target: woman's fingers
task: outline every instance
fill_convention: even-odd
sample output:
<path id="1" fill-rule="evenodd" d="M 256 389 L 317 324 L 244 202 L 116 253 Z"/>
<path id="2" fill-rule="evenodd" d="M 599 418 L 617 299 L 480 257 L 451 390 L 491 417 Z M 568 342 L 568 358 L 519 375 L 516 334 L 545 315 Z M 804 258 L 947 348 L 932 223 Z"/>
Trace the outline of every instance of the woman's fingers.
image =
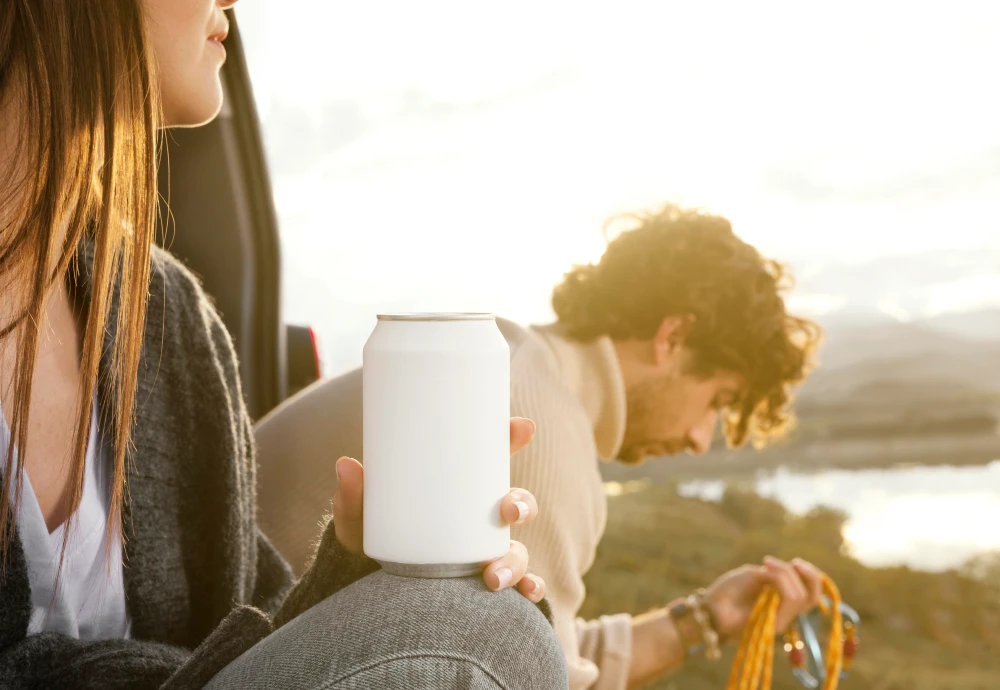
<path id="1" fill-rule="evenodd" d="M 529 523 L 537 516 L 538 508 L 536 501 L 531 493 L 523 489 L 513 488 L 501 502 L 501 516 L 505 523 L 511 525 L 517 525 Z"/>
<path id="2" fill-rule="evenodd" d="M 496 592 L 514 585 L 522 595 L 536 603 L 545 596 L 545 582 L 539 577 L 526 574 L 528 563 L 528 553 L 524 545 L 512 539 L 507 555 L 488 565 L 484 571 L 483 578 L 489 588 Z M 524 489 L 514 488 L 502 499 L 500 513 L 505 523 L 512 525 L 526 524 L 535 518 L 538 512 L 537 502 L 532 494 Z M 510 419 L 510 454 L 514 455 L 529 443 L 536 429 L 535 423 L 529 419 L 515 417 Z"/>
<path id="3" fill-rule="evenodd" d="M 536 429 L 535 423 L 532 420 L 524 418 L 514 417 L 510 421 L 510 454 L 513 455 L 525 447 L 530 441 Z"/>
<path id="4" fill-rule="evenodd" d="M 338 487 L 333 499 L 333 510 L 335 533 L 339 542 L 351 552 L 358 554 L 363 553 L 363 467 L 358 461 L 351 458 L 343 457 L 336 462 L 336 470 L 338 478 Z"/>
<path id="5" fill-rule="evenodd" d="M 515 585 L 520 593 L 532 601 L 540 601 L 544 596 L 545 588 L 544 581 L 536 576 L 526 576 L 528 561 L 527 549 L 519 542 L 511 540 L 508 554 L 488 565 L 484 572 L 484 580 L 489 588 L 496 591 Z M 524 489 L 511 489 L 501 503 L 501 517 L 508 525 L 524 524 L 534 519 L 538 511 L 537 504 L 533 495 Z M 535 423 L 529 419 L 515 417 L 510 419 L 510 454 L 514 455 L 529 443 L 536 429 Z"/>
<path id="6" fill-rule="evenodd" d="M 526 574 L 528 563 L 528 553 L 524 545 L 511 539 L 509 549 L 506 555 L 488 565 L 484 571 L 483 578 L 488 588 L 494 591 L 498 591 L 518 584 Z"/>
<path id="7" fill-rule="evenodd" d="M 545 595 L 545 585 L 544 581 L 541 577 L 529 573 L 525 575 L 521 581 L 517 585 L 518 591 L 526 598 L 536 604 L 543 599 Z"/>

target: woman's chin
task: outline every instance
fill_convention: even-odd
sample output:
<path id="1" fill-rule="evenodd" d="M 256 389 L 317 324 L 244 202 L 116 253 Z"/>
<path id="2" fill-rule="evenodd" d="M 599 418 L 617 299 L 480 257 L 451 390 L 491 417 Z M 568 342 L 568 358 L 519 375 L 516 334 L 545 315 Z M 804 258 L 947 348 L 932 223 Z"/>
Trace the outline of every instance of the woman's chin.
<path id="1" fill-rule="evenodd" d="M 190 94 L 188 98 L 179 101 L 165 98 L 163 105 L 164 126 L 168 128 L 187 127 L 197 127 L 208 123 L 215 119 L 221 111 L 223 103 L 223 94 L 221 85 L 216 81 L 216 87 L 201 94 Z"/>

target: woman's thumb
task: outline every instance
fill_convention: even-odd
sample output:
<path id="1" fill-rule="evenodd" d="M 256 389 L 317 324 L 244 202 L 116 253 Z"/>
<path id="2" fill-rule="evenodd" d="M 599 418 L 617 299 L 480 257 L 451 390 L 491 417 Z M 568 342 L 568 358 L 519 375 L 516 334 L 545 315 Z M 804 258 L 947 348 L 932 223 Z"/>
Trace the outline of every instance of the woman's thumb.
<path id="1" fill-rule="evenodd" d="M 362 549 L 363 529 L 363 468 L 359 462 L 351 458 L 343 457 L 337 461 L 336 468 L 338 479 L 338 487 L 333 499 L 333 512 L 336 535 L 339 541 L 352 552 L 360 553 Z"/>

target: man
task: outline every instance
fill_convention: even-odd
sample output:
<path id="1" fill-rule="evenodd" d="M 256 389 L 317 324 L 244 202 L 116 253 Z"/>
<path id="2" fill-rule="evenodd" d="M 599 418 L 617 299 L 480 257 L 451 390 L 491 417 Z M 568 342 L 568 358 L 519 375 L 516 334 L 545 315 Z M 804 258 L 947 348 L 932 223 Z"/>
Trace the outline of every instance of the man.
<path id="1" fill-rule="evenodd" d="M 559 637 L 570 665 L 571 687 L 619 690 L 676 670 L 705 632 L 683 610 L 666 608 L 635 617 L 622 613 L 587 622 L 575 618 L 585 596 L 583 576 L 592 564 L 608 511 L 598 461 L 641 462 L 647 458 L 708 450 L 720 416 L 727 441 L 736 447 L 748 440 L 760 445 L 784 432 L 790 420 L 790 388 L 805 379 L 821 332 L 813 322 L 787 314 L 781 294 L 788 282 L 784 268 L 739 239 L 725 218 L 669 205 L 659 212 L 635 217 L 636 226 L 612 239 L 599 263 L 574 267 L 554 290 L 552 302 L 558 321 L 550 326 L 524 328 L 505 320 L 497 321 L 511 349 L 511 412 L 537 422 L 535 440 L 511 465 L 512 484 L 532 491 L 541 507 L 536 523 L 514 529 L 514 537 L 530 548 L 532 569 L 545 579 Z M 260 424 L 257 434 L 261 447 L 260 500 L 263 524 L 278 547 L 298 566 L 305 545 L 295 531 L 309 535 L 331 488 L 323 485 L 324 471 L 267 467 L 266 457 L 284 450 L 288 457 L 322 457 L 326 448 L 347 448 L 361 455 L 361 377 L 359 371 L 319 385 L 304 411 L 302 401 L 292 401 L 293 416 L 280 409 Z M 712 626 L 724 639 L 738 637 L 764 584 L 772 584 L 783 597 L 778 629 L 819 601 L 819 573 L 809 563 L 766 559 L 762 566 L 746 566 L 721 576 L 705 593 Z M 336 416 L 339 430 L 354 428 L 354 438 L 329 438 L 330 419 Z M 301 500 L 311 483 L 316 498 Z"/>

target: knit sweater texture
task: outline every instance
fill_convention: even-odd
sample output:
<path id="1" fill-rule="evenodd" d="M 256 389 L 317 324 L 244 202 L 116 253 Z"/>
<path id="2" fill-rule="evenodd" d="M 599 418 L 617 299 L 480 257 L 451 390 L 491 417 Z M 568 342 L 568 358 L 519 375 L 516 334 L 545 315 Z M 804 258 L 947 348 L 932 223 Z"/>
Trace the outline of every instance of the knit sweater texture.
<path id="1" fill-rule="evenodd" d="M 623 441 L 626 424 L 626 398 L 624 382 L 613 343 L 607 336 L 583 343 L 566 336 L 559 325 L 524 327 L 499 318 L 498 324 L 511 349 L 511 410 L 514 415 L 531 418 L 538 426 L 531 444 L 512 458 L 511 471 L 512 482 L 533 492 L 541 509 L 535 522 L 512 529 L 512 537 L 524 543 L 531 554 L 530 570 L 545 579 L 555 627 L 568 661 L 571 690 L 626 690 L 632 657 L 632 617 L 627 614 L 611 614 L 588 621 L 577 616 L 587 594 L 583 578 L 592 565 L 607 522 L 607 500 L 598 462 L 616 459 Z"/>
<path id="2" fill-rule="evenodd" d="M 235 353 L 230 336 L 196 278 L 168 253 L 154 249 L 145 337 L 139 373 L 135 426 L 127 473 L 128 489 L 122 517 L 126 541 L 123 554 L 127 607 L 132 623 L 132 639 L 84 640 L 51 633 L 27 636 L 31 607 L 29 578 L 21 542 L 15 535 L 0 582 L 0 688 L 201 688 L 216 672 L 275 629 L 330 595 L 379 568 L 375 561 L 346 552 L 335 539 L 332 522 L 325 527 L 313 564 L 296 584 L 289 568 L 257 527 L 255 513 L 255 462 L 252 424 L 244 405 Z M 106 335 L 98 395 L 104 421 L 114 402 L 108 383 L 108 355 L 114 334 L 116 299 Z M 81 306 L 88 301 L 93 254 L 84 248 L 74 294 Z"/>

